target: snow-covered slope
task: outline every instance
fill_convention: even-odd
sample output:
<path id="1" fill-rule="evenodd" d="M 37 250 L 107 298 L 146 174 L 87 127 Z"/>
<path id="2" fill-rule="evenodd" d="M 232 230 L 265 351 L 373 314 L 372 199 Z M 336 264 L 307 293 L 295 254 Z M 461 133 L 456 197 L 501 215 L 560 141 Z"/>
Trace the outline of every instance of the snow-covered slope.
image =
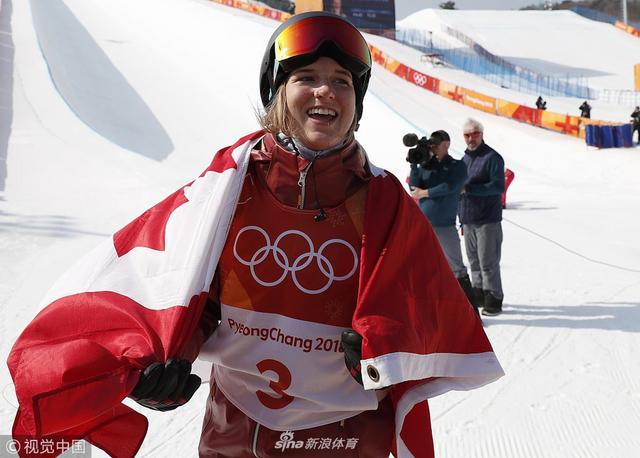
<path id="1" fill-rule="evenodd" d="M 263 45 L 278 23 L 202 0 L 81 0 L 13 1 L 11 27 L 15 52 L 12 65 L 13 85 L 0 81 L 0 89 L 11 91 L 11 125 L 5 155 L 0 154 L 0 168 L 6 167 L 7 179 L 0 195 L 0 350 L 4 360 L 18 333 L 38 310 L 40 299 L 59 274 L 79 256 L 137 214 L 201 172 L 216 150 L 256 127 L 257 75 Z M 638 149 L 598 151 L 586 148 L 581 140 L 480 113 L 411 85 L 375 66 L 358 136 L 375 162 L 402 177 L 408 172 L 402 135 L 444 129 L 452 135 L 454 156 L 464 151 L 460 127 L 466 116 L 475 116 L 485 124 L 487 142 L 502 153 L 516 177 L 509 191 L 509 207 L 504 216 L 503 275 L 506 302 L 504 315 L 485 319 L 486 329 L 507 374 L 502 380 L 476 391 L 448 394 L 431 402 L 437 457 L 635 457 L 640 449 L 640 362 L 635 354 L 640 342 L 640 249 L 635 232 L 640 220 L 639 185 L 640 155 Z M 150 430 L 140 456 L 196 456 L 206 390 L 204 386 L 190 403 L 173 413 L 149 414 Z M 9 433 L 16 405 L 7 369 L 0 367 L 0 433 Z M 477 15 L 473 23 L 488 41 L 499 41 L 506 33 L 498 17 Z M 118 115 L 124 103 L 147 108 L 134 129 Z M 507 52 L 514 57 L 529 58 L 538 44 L 523 39 Z M 471 88 L 476 80 L 458 72 L 455 77 Z M 110 97 L 110 111 L 96 106 L 101 97 Z M 564 51 L 569 63 L 573 47 L 557 47 L 553 53 Z M 64 43 L 73 43 L 79 50 L 60 49 Z M 36 38 L 47 36 L 47 46 L 40 46 Z M 91 84 L 92 75 L 100 75 L 105 80 Z M 148 137 L 150 126 L 161 136 Z M 397 50 L 411 57 L 411 50 Z"/>
<path id="2" fill-rule="evenodd" d="M 447 26 L 466 35 L 493 54 L 528 69 L 547 75 L 562 78 L 568 76 L 574 77 L 581 76 L 587 79 L 591 87 L 611 89 L 633 89 L 633 66 L 638 63 L 640 46 L 639 39 L 606 23 L 590 20 L 568 10 L 545 11 L 445 10 L 420 10 L 399 22 L 399 26 L 422 29 L 427 25 L 437 32 Z"/>

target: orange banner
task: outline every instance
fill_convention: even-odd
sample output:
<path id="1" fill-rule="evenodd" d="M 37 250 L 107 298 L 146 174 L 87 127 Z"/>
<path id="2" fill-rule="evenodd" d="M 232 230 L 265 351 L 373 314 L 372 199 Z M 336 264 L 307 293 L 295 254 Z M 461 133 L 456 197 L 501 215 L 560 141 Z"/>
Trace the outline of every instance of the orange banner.
<path id="1" fill-rule="evenodd" d="M 543 110 L 539 110 L 502 99 L 497 99 L 497 111 L 499 115 L 514 119 L 533 125 L 540 126 L 540 113 Z"/>
<path id="2" fill-rule="evenodd" d="M 464 104 L 477 109 L 490 113 L 495 114 L 496 112 L 496 98 L 488 96 L 478 92 L 466 88 L 462 88 L 463 102 Z"/>
<path id="3" fill-rule="evenodd" d="M 541 127 L 571 135 L 578 136 L 580 131 L 580 118 L 572 115 L 543 111 L 542 110 L 540 123 Z"/>
<path id="4" fill-rule="evenodd" d="M 381 65 L 384 65 L 385 55 L 382 51 L 370 44 L 369 43 L 369 48 L 372 56 L 372 60 L 377 63 Z"/>
<path id="5" fill-rule="evenodd" d="M 381 65 L 386 69 L 405 79 L 408 67 L 395 59 L 389 56 L 377 48 L 370 44 L 369 43 L 369 47 L 372 54 L 372 60 L 377 63 Z"/>
<path id="6" fill-rule="evenodd" d="M 231 7 L 247 11 L 266 17 L 277 20 L 282 22 L 292 16 L 291 15 L 282 11 L 272 9 L 266 6 L 251 3 L 241 0 L 208 0 L 210 1 Z"/>
<path id="7" fill-rule="evenodd" d="M 439 84 L 438 93 L 443 96 L 460 103 L 463 103 L 463 97 L 462 92 L 460 87 L 452 83 L 440 80 Z"/>
<path id="8" fill-rule="evenodd" d="M 634 67 L 634 79 L 635 85 L 634 83 L 635 89 L 636 91 L 640 91 L 640 64 L 635 64 Z"/>
<path id="9" fill-rule="evenodd" d="M 497 107 L 497 111 L 498 115 L 510 118 L 520 105 L 503 99 L 496 99 Z"/>
<path id="10" fill-rule="evenodd" d="M 384 67 L 388 70 L 404 79 L 406 78 L 407 71 L 408 67 L 395 59 L 386 55 L 385 56 Z"/>
<path id="11" fill-rule="evenodd" d="M 299 14 L 304 12 L 313 11 L 323 11 L 323 0 L 295 0 L 295 14 Z"/>
<path id="12" fill-rule="evenodd" d="M 620 21 L 616 21 L 615 26 L 616 27 L 628 33 L 637 37 L 640 37 L 640 30 L 635 28 L 632 26 Z"/>

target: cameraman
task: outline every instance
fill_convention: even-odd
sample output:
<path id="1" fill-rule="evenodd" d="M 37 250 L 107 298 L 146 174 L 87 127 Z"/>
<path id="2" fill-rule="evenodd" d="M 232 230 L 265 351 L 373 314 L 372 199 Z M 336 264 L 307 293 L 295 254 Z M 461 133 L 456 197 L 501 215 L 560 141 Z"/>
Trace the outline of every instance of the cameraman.
<path id="1" fill-rule="evenodd" d="M 467 169 L 463 162 L 455 159 L 448 154 L 451 139 L 445 130 L 439 130 L 432 133 L 429 142 L 431 154 L 429 158 L 420 164 L 411 163 L 411 169 L 409 182 L 412 196 L 419 200 L 419 206 L 431 224 L 434 230 L 452 270 L 470 302 L 478 314 L 478 309 L 475 304 L 471 282 L 463 261 L 459 237 L 456 228 L 456 217 L 460 193 L 467 178 Z"/>

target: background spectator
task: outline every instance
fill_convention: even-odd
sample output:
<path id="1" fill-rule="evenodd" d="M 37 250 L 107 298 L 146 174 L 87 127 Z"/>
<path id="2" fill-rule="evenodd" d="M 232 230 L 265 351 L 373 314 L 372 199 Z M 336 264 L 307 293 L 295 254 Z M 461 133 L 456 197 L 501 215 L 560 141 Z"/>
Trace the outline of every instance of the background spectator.
<path id="1" fill-rule="evenodd" d="M 502 312 L 503 294 L 500 269 L 501 249 L 503 237 L 501 224 L 502 216 L 502 207 L 501 196 L 505 188 L 505 170 L 503 157 L 483 141 L 483 125 L 474 119 L 468 119 L 463 126 L 464 137 L 467 147 L 463 160 L 467 167 L 468 177 L 460 200 L 459 217 L 462 224 L 466 251 L 470 266 L 473 288 L 476 298 L 477 304 L 483 307 L 482 314 L 491 316 Z"/>
<path id="2" fill-rule="evenodd" d="M 414 198 L 419 200 L 419 207 L 430 222 L 444 252 L 450 267 L 478 315 L 479 311 L 473 293 L 471 282 L 465 265 L 463 261 L 460 241 L 456 227 L 456 220 L 460 193 L 467 177 L 467 173 L 465 164 L 449 155 L 450 137 L 446 131 L 439 130 L 432 133 L 430 139 L 434 145 L 432 149 L 433 155 L 428 161 L 422 164 L 411 164 L 410 181 L 411 193 Z"/>
<path id="3" fill-rule="evenodd" d="M 633 138 L 633 133 L 638 132 L 638 144 L 640 144 L 640 106 L 636 106 L 634 111 L 630 114 L 633 129 L 632 132 L 632 136 Z"/>
<path id="4" fill-rule="evenodd" d="M 589 103 L 585 100 L 579 107 L 581 114 L 579 115 L 583 118 L 590 118 L 591 111 L 591 107 Z"/>

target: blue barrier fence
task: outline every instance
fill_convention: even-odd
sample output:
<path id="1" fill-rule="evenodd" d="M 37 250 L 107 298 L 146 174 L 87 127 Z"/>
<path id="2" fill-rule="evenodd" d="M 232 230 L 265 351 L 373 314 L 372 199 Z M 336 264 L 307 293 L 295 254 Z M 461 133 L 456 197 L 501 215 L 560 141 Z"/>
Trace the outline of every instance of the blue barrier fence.
<path id="1" fill-rule="evenodd" d="M 575 97 L 585 99 L 596 99 L 596 91 L 587 86 L 585 76 L 568 76 L 564 78 L 552 77 L 514 64 L 498 56 L 494 55 L 477 43 L 459 31 L 446 27 L 445 31 L 468 47 L 456 47 L 445 40 L 434 37 L 431 32 L 419 29 L 396 29 L 396 40 L 421 51 L 426 54 L 438 54 L 443 61 L 452 66 L 477 75 L 495 84 L 522 92 L 538 95 Z"/>
<path id="2" fill-rule="evenodd" d="M 585 138 L 587 145 L 602 148 L 632 147 L 632 124 L 624 124 L 622 125 L 589 125 L 585 126 Z"/>

